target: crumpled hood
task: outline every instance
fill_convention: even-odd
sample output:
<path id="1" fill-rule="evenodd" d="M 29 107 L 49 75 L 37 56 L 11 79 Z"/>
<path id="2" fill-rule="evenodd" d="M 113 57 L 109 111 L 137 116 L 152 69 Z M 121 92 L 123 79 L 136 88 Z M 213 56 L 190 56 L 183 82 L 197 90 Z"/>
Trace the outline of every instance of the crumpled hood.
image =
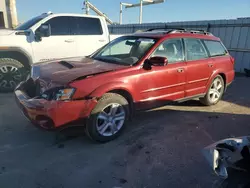
<path id="1" fill-rule="evenodd" d="M 0 29 L 0 36 L 4 36 L 13 34 L 15 31 L 16 30 L 4 29 Z"/>
<path id="2" fill-rule="evenodd" d="M 42 90 L 43 91 L 56 86 L 60 86 L 65 85 L 74 80 L 79 79 L 84 79 L 85 77 L 106 72 L 112 71 L 120 69 L 127 68 L 126 66 L 119 65 L 115 64 L 107 63 L 100 61 L 95 60 L 88 58 L 82 57 L 79 57 L 75 58 L 61 59 L 59 60 L 53 61 L 34 64 L 32 67 L 31 76 L 34 80 L 39 79 Z"/>

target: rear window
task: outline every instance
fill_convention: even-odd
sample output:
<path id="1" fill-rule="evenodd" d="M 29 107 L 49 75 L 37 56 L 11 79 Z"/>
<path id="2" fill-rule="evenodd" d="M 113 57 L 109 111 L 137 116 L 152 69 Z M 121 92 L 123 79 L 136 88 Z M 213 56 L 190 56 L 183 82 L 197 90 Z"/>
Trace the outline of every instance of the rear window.
<path id="1" fill-rule="evenodd" d="M 99 19 L 97 18 L 79 17 L 72 17 L 71 20 L 71 33 L 74 35 L 102 35 L 103 33 L 101 24 Z"/>
<path id="2" fill-rule="evenodd" d="M 187 60 L 190 61 L 204 59 L 208 58 L 208 55 L 204 46 L 200 40 L 198 39 L 190 38 L 186 38 L 184 39 L 186 50 L 186 52 Z"/>
<path id="3" fill-rule="evenodd" d="M 222 56 L 226 54 L 227 54 L 227 50 L 225 48 L 221 43 L 220 41 L 214 41 L 208 40 L 204 40 L 204 42 L 210 54 L 210 56 Z"/>

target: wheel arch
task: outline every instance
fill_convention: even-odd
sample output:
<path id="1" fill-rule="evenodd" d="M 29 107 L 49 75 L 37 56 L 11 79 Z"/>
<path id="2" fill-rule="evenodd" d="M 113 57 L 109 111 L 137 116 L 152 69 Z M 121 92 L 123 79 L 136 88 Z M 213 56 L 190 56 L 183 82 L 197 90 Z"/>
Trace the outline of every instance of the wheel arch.
<path id="1" fill-rule="evenodd" d="M 32 63 L 32 59 L 31 57 L 24 49 L 16 47 L 11 47 L 6 49 L 0 50 L 0 58 L 10 58 L 14 59 L 18 61 L 22 64 L 23 64 L 25 68 L 30 69 Z"/>
<path id="2" fill-rule="evenodd" d="M 93 97 L 94 97 L 98 99 L 102 97 L 105 93 L 116 93 L 124 97 L 128 102 L 130 106 L 130 109 L 133 114 L 134 110 L 134 100 L 133 93 L 131 91 L 130 87 L 126 84 L 122 82 L 114 82 L 112 83 L 106 84 L 101 86 L 96 89 L 88 96 Z"/>
<path id="3" fill-rule="evenodd" d="M 225 74 L 221 72 L 222 73 L 218 73 L 218 75 L 219 75 L 223 78 L 224 84 L 224 92 L 226 90 L 227 80 L 226 75 Z"/>
<path id="4" fill-rule="evenodd" d="M 129 104 L 129 108 L 132 115 L 134 112 L 134 101 L 132 96 L 131 93 L 124 89 L 114 89 L 107 92 L 110 93 L 114 93 L 118 94 L 122 96 L 127 100 Z"/>
<path id="5" fill-rule="evenodd" d="M 224 84 L 225 85 L 224 90 L 226 90 L 227 80 L 226 75 L 223 71 L 219 70 L 214 72 L 213 73 L 210 77 L 206 87 L 206 92 L 207 92 L 211 84 L 215 77 L 219 75 L 223 78 Z"/>

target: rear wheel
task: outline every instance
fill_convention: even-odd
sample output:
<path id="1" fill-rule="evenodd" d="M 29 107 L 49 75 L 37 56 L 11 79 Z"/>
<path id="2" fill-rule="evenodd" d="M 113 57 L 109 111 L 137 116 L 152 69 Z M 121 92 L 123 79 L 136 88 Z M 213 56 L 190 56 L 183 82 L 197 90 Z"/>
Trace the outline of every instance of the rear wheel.
<path id="1" fill-rule="evenodd" d="M 26 73 L 25 75 L 24 67 L 20 62 L 14 59 L 8 58 L 1 58 L 0 61 L 0 92 L 9 92 L 13 91 L 18 84 L 25 79 Z"/>
<path id="2" fill-rule="evenodd" d="M 211 84 L 207 93 L 204 98 L 202 98 L 200 99 L 201 103 L 208 106 L 217 104 L 222 97 L 224 92 L 225 86 L 225 84 L 223 78 L 219 75 L 215 77 L 215 78 Z"/>
<path id="3" fill-rule="evenodd" d="M 89 137 L 94 140 L 100 142 L 107 142 L 112 140 L 116 138 L 121 134 L 125 127 L 125 124 L 129 116 L 129 105 L 127 100 L 122 96 L 118 94 L 114 93 L 107 93 L 103 95 L 103 96 L 98 102 L 96 106 L 92 112 L 87 122 L 86 128 L 86 132 Z"/>

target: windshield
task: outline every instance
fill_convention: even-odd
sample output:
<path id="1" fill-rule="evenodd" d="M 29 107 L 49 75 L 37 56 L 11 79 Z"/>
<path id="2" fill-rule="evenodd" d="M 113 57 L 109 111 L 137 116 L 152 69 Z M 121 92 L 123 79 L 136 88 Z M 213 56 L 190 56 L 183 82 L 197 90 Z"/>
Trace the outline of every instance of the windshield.
<path id="1" fill-rule="evenodd" d="M 132 36 L 128 36 L 130 37 L 121 37 L 111 42 L 106 46 L 91 57 L 97 60 L 104 61 L 110 63 L 112 63 L 124 65 L 132 65 L 138 62 L 147 52 L 151 47 L 155 44 L 156 40 L 151 38 L 138 37 Z"/>
<path id="2" fill-rule="evenodd" d="M 29 29 L 38 22 L 48 16 L 48 14 L 45 14 L 38 16 L 31 19 L 22 24 L 16 28 L 14 29 L 17 30 L 25 30 Z"/>

